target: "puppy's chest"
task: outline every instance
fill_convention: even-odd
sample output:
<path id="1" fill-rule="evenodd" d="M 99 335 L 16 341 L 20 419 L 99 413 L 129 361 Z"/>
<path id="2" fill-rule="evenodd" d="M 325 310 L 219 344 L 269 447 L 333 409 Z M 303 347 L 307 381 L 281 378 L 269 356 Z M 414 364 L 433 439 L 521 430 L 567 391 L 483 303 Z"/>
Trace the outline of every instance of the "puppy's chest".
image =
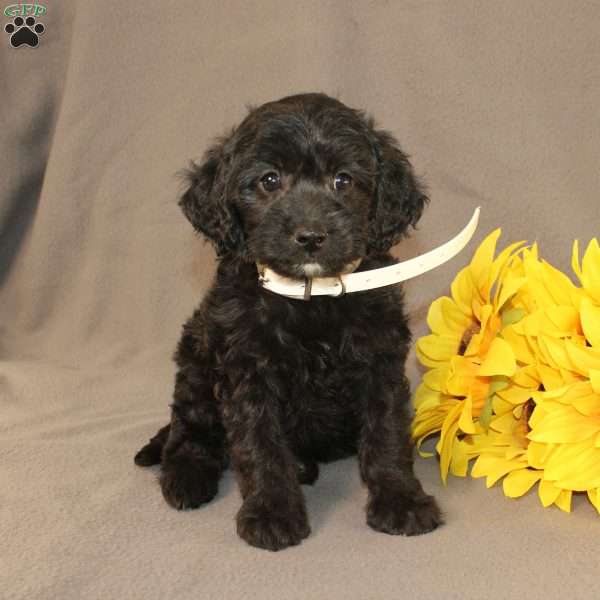
<path id="1" fill-rule="evenodd" d="M 320 395 L 327 394 L 332 389 L 345 385 L 360 373 L 369 369 L 381 345 L 381 331 L 377 323 L 360 311 L 345 311 L 343 303 L 337 306 L 332 302 L 308 306 L 293 300 L 291 311 L 273 312 L 266 320 L 266 326 L 263 332 L 263 350 L 268 357 L 271 367 L 300 394 L 316 393 Z"/>
<path id="2" fill-rule="evenodd" d="M 349 414 L 355 414 L 370 371 L 368 355 L 358 355 L 350 331 L 341 336 L 338 332 L 330 332 L 329 336 L 313 339 L 306 337 L 296 344 L 294 349 L 280 346 L 279 351 L 272 354 L 272 363 L 284 393 L 279 399 L 282 417 L 285 423 L 293 428 L 303 421 L 310 428 L 327 428 L 338 422 L 344 422 Z"/>
<path id="3" fill-rule="evenodd" d="M 390 295 L 349 296 L 344 298 L 316 298 L 306 302 L 284 298 L 267 292 L 253 297 L 223 299 L 215 304 L 211 315 L 221 333 L 215 338 L 219 340 L 217 353 L 223 357 L 222 364 L 225 376 L 228 370 L 241 365 L 247 370 L 255 365 L 260 376 L 273 377 L 301 393 L 324 392 L 368 373 L 380 354 L 403 353 L 407 339 L 406 321 L 403 314 L 401 300 Z"/>

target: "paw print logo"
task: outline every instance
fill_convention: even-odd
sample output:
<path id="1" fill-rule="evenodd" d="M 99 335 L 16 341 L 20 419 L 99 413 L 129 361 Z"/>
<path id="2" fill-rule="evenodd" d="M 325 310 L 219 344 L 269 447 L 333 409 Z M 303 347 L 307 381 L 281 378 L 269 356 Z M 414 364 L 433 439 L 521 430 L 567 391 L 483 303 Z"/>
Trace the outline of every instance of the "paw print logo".
<path id="1" fill-rule="evenodd" d="M 15 48 L 23 45 L 27 45 L 31 47 L 36 47 L 39 42 L 39 35 L 44 34 L 45 28 L 42 23 L 36 23 L 36 19 L 31 15 L 25 19 L 19 16 L 13 18 L 13 22 L 5 25 L 5 32 L 10 35 L 10 44 Z"/>

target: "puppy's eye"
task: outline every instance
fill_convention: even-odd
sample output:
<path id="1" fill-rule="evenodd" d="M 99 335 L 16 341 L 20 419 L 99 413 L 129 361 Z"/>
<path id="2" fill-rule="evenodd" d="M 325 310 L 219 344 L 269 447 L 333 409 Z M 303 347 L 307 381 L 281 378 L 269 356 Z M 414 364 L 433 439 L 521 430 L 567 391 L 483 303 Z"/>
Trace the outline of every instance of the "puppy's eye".
<path id="1" fill-rule="evenodd" d="M 262 176 L 260 180 L 260 185 L 264 191 L 268 192 L 272 192 L 278 190 L 281 186 L 281 180 L 279 174 L 273 171 L 274 172 L 269 172 Z"/>
<path id="2" fill-rule="evenodd" d="M 334 178 L 334 189 L 337 191 L 341 191 L 347 189 L 351 186 L 353 182 L 352 178 L 349 174 L 341 172 L 337 174 Z"/>

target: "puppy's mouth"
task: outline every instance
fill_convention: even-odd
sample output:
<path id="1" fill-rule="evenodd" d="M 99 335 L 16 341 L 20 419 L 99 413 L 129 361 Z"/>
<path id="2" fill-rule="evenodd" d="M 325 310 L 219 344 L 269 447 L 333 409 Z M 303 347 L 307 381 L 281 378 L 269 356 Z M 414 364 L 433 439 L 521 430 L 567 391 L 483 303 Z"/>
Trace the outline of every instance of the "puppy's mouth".
<path id="1" fill-rule="evenodd" d="M 340 269 L 333 271 L 318 262 L 306 262 L 293 265 L 284 270 L 287 272 L 281 272 L 282 270 L 276 266 L 265 265 L 281 275 L 298 279 L 325 277 L 336 277 L 353 272 L 360 264 L 362 259 L 358 258 L 346 264 Z"/>
<path id="2" fill-rule="evenodd" d="M 299 277 L 306 277 L 310 278 L 319 277 L 323 275 L 324 270 L 322 265 L 317 262 L 308 262 L 303 264 L 297 265 L 295 269 Z"/>

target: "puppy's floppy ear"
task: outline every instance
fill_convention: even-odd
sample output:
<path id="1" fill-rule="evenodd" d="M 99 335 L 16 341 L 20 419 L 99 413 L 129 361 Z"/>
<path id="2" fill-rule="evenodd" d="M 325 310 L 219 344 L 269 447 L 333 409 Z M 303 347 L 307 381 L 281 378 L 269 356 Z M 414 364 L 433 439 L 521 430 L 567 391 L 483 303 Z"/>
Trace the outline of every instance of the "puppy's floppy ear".
<path id="1" fill-rule="evenodd" d="M 179 201 L 179 205 L 184 214 L 196 230 L 202 234 L 213 243 L 217 256 L 221 257 L 229 253 L 236 253 L 241 251 L 243 246 L 243 232 L 239 218 L 234 207 L 227 203 L 227 173 L 229 169 L 229 161 L 225 154 L 225 148 L 226 140 L 221 140 L 206 152 L 200 165 L 192 162 L 190 167 L 182 173 L 189 186 Z"/>
<path id="2" fill-rule="evenodd" d="M 401 151 L 395 138 L 386 131 L 373 130 L 374 137 L 373 145 L 378 164 L 375 204 L 372 211 L 369 238 L 369 249 L 376 252 L 385 252 L 408 234 L 409 228 L 416 225 L 428 200 L 422 187 L 415 175 L 407 156 Z"/>

